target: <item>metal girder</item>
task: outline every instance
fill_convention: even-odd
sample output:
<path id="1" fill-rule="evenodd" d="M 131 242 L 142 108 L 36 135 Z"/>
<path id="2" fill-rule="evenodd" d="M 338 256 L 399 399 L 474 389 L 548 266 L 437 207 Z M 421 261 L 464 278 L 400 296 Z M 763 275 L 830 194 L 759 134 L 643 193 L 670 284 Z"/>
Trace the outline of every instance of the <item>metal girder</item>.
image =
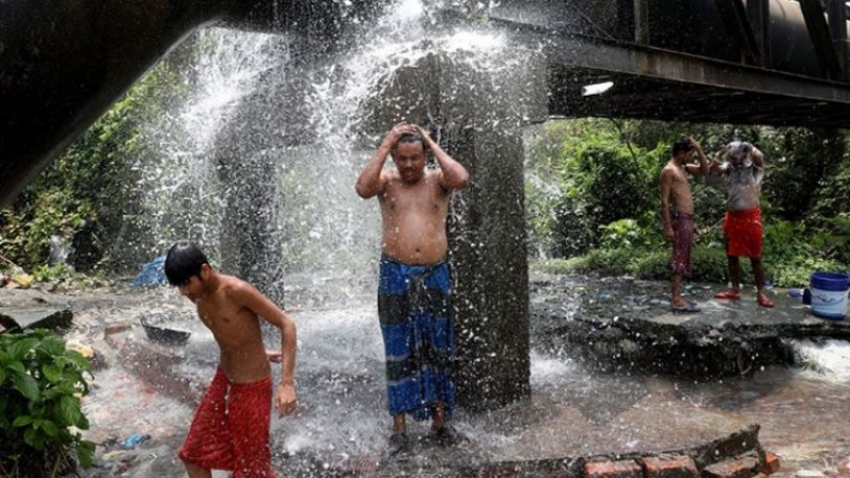
<path id="1" fill-rule="evenodd" d="M 845 0 L 828 0 L 827 7 L 827 11 L 829 19 L 829 26 L 834 48 L 838 57 L 839 64 L 843 72 L 843 80 L 850 83 L 850 47 L 848 47 L 847 22 L 848 18 L 848 7 Z"/>
<path id="2" fill-rule="evenodd" d="M 842 78 L 842 67 L 834 46 L 823 8 L 819 0 L 798 0 L 803 14 L 808 32 L 824 71 L 829 78 L 836 79 Z"/>
<path id="3" fill-rule="evenodd" d="M 770 65 L 771 57 L 770 36 L 771 32 L 770 23 L 770 4 L 769 0 L 747 0 L 747 13 L 754 32 L 757 43 L 761 53 L 761 61 L 760 66 Z"/>
<path id="4" fill-rule="evenodd" d="M 813 126 L 850 128 L 850 84 L 767 69 L 639 45 L 609 42 L 587 37 L 563 35 L 546 29 L 504 22 L 509 25 L 518 44 L 545 54 L 549 68 L 550 114 L 571 117 L 594 116 L 717 123 Z M 615 86 L 602 95 L 584 97 L 581 93 L 581 86 L 613 80 Z"/>
<path id="5" fill-rule="evenodd" d="M 751 63 L 762 65 L 764 64 L 760 43 L 757 38 L 748 17 L 746 7 L 743 5 L 742 0 L 715 0 L 715 3 L 724 22 L 736 38 L 738 43 L 745 52 Z"/>
<path id="6" fill-rule="evenodd" d="M 604 44 L 597 40 L 548 34 L 530 34 L 541 47 L 551 61 L 561 65 L 634 75 L 688 84 L 707 86 L 746 92 L 769 94 L 819 101 L 838 102 L 847 106 L 850 115 L 850 85 L 819 79 L 732 63 L 698 56 L 646 47 L 627 47 L 622 45 Z"/>

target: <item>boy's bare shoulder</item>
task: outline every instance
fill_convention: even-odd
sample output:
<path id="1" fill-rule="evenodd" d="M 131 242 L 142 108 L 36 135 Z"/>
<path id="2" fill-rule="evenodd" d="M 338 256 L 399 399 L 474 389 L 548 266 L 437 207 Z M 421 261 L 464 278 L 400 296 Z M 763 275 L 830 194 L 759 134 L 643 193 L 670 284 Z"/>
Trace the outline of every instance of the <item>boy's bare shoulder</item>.
<path id="1" fill-rule="evenodd" d="M 223 275 L 222 278 L 222 284 L 221 291 L 230 298 L 235 298 L 243 294 L 250 293 L 256 289 L 249 283 L 235 276 Z"/>

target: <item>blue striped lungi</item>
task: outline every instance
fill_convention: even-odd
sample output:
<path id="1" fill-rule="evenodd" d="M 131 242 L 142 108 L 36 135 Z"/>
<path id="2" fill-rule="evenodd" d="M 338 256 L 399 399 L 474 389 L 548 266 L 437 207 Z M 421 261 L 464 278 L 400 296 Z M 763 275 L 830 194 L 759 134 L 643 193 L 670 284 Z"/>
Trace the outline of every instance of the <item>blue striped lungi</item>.
<path id="1" fill-rule="evenodd" d="M 385 347 L 387 388 L 389 412 L 394 416 L 405 413 L 412 415 L 415 420 L 433 419 L 434 404 L 441 402 L 444 406 L 446 419 L 450 419 L 455 401 L 455 393 L 451 378 L 451 371 L 454 358 L 454 333 L 451 318 L 451 282 L 448 264 L 444 261 L 431 265 L 408 265 L 381 255 L 378 297 L 379 318 Z"/>

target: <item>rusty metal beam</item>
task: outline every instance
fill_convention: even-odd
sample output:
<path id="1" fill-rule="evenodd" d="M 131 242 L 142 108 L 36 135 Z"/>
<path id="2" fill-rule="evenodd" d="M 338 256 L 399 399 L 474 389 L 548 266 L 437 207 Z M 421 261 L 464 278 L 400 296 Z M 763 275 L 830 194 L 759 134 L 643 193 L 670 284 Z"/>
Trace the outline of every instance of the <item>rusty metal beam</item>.
<path id="1" fill-rule="evenodd" d="M 798 0 L 803 14 L 810 38 L 814 46 L 824 72 L 829 79 L 842 79 L 842 71 L 841 64 L 832 41 L 829 26 L 825 17 L 823 8 L 819 0 Z"/>
<path id="2" fill-rule="evenodd" d="M 760 46 L 754 31 L 747 15 L 747 8 L 743 5 L 742 0 L 714 0 L 721 17 L 729 30 L 735 36 L 736 40 L 748 62 L 752 64 L 763 65 L 764 63 Z"/>
<path id="3" fill-rule="evenodd" d="M 644 76 L 649 78 L 756 93 L 770 94 L 817 101 L 837 102 L 846 105 L 850 115 L 850 85 L 781 72 L 654 48 L 609 44 L 584 38 L 564 36 L 539 31 L 535 32 L 515 30 L 518 35 L 524 36 L 528 45 L 538 45 L 547 55 L 551 62 L 565 66 Z"/>

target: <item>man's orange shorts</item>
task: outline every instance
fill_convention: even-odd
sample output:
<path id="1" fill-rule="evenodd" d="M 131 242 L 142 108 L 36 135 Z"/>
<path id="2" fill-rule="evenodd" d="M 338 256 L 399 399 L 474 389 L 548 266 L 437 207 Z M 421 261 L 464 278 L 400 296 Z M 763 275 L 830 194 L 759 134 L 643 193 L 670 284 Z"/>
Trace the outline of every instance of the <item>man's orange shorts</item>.
<path id="1" fill-rule="evenodd" d="M 272 384 L 270 377 L 250 384 L 233 384 L 219 367 L 210 387 L 205 394 L 196 412 L 186 440 L 179 453 L 180 459 L 206 469 L 231 470 L 233 478 L 276 478 L 276 474 L 271 470 L 271 458 L 269 442 Z"/>
<path id="2" fill-rule="evenodd" d="M 740 256 L 752 258 L 757 258 L 761 257 L 763 240 L 763 230 L 760 207 L 748 210 L 740 211 L 727 211 L 725 217 L 723 229 L 726 237 L 726 252 L 728 256 Z"/>

